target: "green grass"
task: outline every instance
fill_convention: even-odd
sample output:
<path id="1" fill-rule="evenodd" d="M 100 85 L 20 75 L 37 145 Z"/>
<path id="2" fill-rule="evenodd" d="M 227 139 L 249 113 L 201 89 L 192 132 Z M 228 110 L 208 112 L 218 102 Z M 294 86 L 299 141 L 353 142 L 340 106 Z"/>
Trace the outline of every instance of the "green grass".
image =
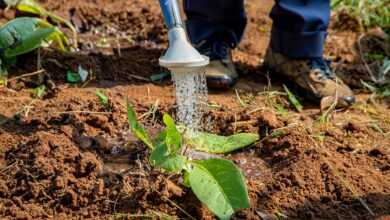
<path id="1" fill-rule="evenodd" d="M 331 6 L 334 11 L 345 11 L 349 13 L 353 16 L 360 20 L 364 28 L 381 27 L 389 34 L 390 28 L 390 8 L 388 5 L 389 2 L 386 0 L 331 0 Z"/>

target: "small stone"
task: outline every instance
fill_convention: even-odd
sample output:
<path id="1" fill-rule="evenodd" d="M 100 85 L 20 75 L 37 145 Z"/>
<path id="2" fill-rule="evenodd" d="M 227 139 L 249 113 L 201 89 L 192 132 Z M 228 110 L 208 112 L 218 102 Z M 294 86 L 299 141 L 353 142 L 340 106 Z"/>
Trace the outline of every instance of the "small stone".
<path id="1" fill-rule="evenodd" d="M 92 146 L 93 142 L 92 138 L 90 138 L 85 136 L 81 136 L 77 138 L 77 141 L 80 147 L 80 148 L 84 149 L 88 149 Z"/>
<path id="2" fill-rule="evenodd" d="M 167 180 L 167 187 L 168 191 L 175 195 L 176 196 L 181 197 L 183 195 L 183 191 L 181 187 L 177 186 L 176 184 L 169 180 Z"/>
<path id="3" fill-rule="evenodd" d="M 102 136 L 96 136 L 94 139 L 98 146 L 97 147 L 103 151 L 106 152 L 111 152 L 111 147 L 109 145 L 109 141 L 108 143 L 107 139 Z"/>
<path id="4" fill-rule="evenodd" d="M 274 129 L 278 128 L 283 127 L 283 123 L 279 120 L 278 119 L 276 113 L 272 111 L 264 111 L 266 112 L 262 112 L 259 118 L 260 124 L 264 124 L 265 123 L 269 128 Z"/>

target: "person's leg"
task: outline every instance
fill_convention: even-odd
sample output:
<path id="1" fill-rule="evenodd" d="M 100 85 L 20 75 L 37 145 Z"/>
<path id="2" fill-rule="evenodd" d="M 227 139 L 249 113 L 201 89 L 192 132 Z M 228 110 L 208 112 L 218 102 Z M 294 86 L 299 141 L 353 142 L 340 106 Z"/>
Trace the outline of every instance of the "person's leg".
<path id="1" fill-rule="evenodd" d="M 238 43 L 242 36 L 246 25 L 246 17 L 244 7 L 243 0 L 184 0 L 184 9 L 187 16 L 187 30 L 192 43 L 197 44 L 204 40 L 206 40 L 217 35 L 221 36 L 222 34 L 229 40 L 235 41 L 234 44 Z M 233 34 L 234 36 L 225 36 Z"/>
<path id="2" fill-rule="evenodd" d="M 330 0 L 277 0 L 270 15 L 273 21 L 270 46 L 267 51 L 264 61 L 264 64 L 273 70 L 289 78 L 302 88 L 315 99 L 321 102 L 322 108 L 335 101 L 327 102 L 336 98 L 340 106 L 348 106 L 355 102 L 355 99 L 352 90 L 340 80 L 336 76 L 332 71 L 327 61 L 323 59 L 323 49 L 327 33 L 327 29 L 330 16 Z"/>
<path id="3" fill-rule="evenodd" d="M 246 18 L 243 0 L 184 0 L 184 7 L 187 17 L 186 25 L 188 34 L 191 41 L 200 52 L 210 58 L 210 63 L 205 69 L 208 86 L 212 88 L 228 88 L 234 85 L 237 80 L 238 76 L 232 60 L 231 51 L 238 44 L 242 37 L 246 24 Z"/>
<path id="4" fill-rule="evenodd" d="M 323 51 L 323 47 L 327 32 L 330 15 L 330 0 L 276 0 L 276 3 L 271 12 L 271 17 L 273 21 L 271 42 L 271 46 L 274 52 L 278 52 L 292 58 L 299 58 L 322 57 Z"/>

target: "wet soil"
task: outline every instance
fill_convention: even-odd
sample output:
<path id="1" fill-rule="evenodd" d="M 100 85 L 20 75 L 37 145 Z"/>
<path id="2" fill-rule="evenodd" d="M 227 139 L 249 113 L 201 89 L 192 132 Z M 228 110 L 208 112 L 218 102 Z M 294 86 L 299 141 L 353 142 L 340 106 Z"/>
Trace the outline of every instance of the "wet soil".
<path id="1" fill-rule="evenodd" d="M 169 79 L 152 83 L 148 77 L 166 70 L 159 68 L 157 61 L 167 44 L 157 0 L 88 0 L 84 1 L 66 0 L 40 2 L 48 9 L 70 19 L 80 31 L 79 51 L 63 54 L 50 50 L 40 50 L 41 64 L 45 71 L 43 77 L 27 77 L 13 80 L 17 75 L 37 71 L 37 52 L 20 57 L 17 67 L 12 68 L 8 86 L 0 89 L 0 216 L 6 219 L 132 219 L 172 217 L 186 219 L 213 219 L 212 215 L 182 183 L 180 176 L 166 174 L 151 167 L 147 161 L 149 150 L 129 133 L 126 115 L 126 97 L 132 103 L 146 129 L 152 133 L 158 132 L 161 127 L 162 113 L 175 113 L 173 89 Z M 252 207 L 238 212 L 233 219 L 390 219 L 390 113 L 388 100 L 374 100 L 357 84 L 359 77 L 367 77 L 367 71 L 356 47 L 360 34 L 356 29 L 346 29 L 335 19 L 326 46 L 326 54 L 335 60 L 342 77 L 357 89 L 358 103 L 349 109 L 331 111 L 326 122 L 320 122 L 321 112 L 314 104 L 303 102 L 305 109 L 302 113 L 295 112 L 284 96 L 276 95 L 284 81 L 261 69 L 260 64 L 269 40 L 270 20 L 267 16 L 273 1 L 264 1 L 261 5 L 252 0 L 246 2 L 249 20 L 245 38 L 233 55 L 242 78 L 234 89 L 226 91 L 210 91 L 210 129 L 215 133 L 228 135 L 237 132 L 257 132 L 263 139 L 251 147 L 224 157 L 234 161 L 242 170 L 247 180 Z M 90 80 L 81 85 L 73 85 L 66 82 L 66 71 L 76 71 L 79 65 L 90 72 Z M 41 99 L 33 99 L 31 90 L 41 83 L 47 86 L 47 94 Z M 101 105 L 95 93 L 98 88 L 109 97 L 109 106 Z M 0 12 L 3 22 L 16 14 L 11 10 Z M 155 112 L 149 111 L 153 107 L 157 108 Z"/>

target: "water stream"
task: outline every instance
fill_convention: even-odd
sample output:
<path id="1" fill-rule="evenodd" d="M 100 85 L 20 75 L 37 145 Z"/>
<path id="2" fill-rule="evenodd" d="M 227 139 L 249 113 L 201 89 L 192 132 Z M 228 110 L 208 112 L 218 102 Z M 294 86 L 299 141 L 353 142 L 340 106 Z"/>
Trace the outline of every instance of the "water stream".
<path id="1" fill-rule="evenodd" d="M 207 89 L 205 73 L 203 68 L 197 68 L 189 72 L 188 69 L 182 70 L 176 70 L 172 72 L 173 79 L 175 87 L 176 100 L 177 106 L 177 119 L 179 123 L 183 125 L 192 130 L 203 130 L 204 114 L 207 109 L 208 93 Z"/>

